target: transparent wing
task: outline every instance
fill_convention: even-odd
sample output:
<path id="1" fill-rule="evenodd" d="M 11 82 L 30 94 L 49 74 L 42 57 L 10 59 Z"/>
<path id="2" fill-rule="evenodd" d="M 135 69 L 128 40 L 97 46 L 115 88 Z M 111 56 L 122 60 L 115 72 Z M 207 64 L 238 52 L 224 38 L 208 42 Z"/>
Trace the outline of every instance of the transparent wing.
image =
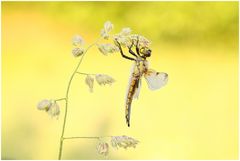
<path id="1" fill-rule="evenodd" d="M 134 94 L 133 97 L 134 99 L 138 99 L 141 87 L 141 79 L 139 79 L 139 81 Z"/>
<path id="2" fill-rule="evenodd" d="M 155 70 L 149 69 L 144 75 L 145 78 L 147 82 L 148 86 L 150 90 L 155 90 L 159 89 L 163 86 L 166 85 L 166 84 L 168 80 L 168 74 L 163 72 L 156 72 Z"/>

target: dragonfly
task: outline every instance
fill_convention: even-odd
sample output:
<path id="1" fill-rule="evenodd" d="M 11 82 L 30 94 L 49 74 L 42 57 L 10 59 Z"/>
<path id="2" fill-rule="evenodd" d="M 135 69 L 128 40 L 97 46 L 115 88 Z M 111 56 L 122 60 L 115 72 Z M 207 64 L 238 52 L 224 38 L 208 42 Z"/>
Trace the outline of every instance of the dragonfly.
<path id="1" fill-rule="evenodd" d="M 126 100 L 125 107 L 125 115 L 127 126 L 130 127 L 131 103 L 132 104 L 132 99 L 137 99 L 139 96 L 140 91 L 141 87 L 141 80 L 144 75 L 144 77 L 147 83 L 150 90 L 155 90 L 159 89 L 165 85 L 167 84 L 168 78 L 168 74 L 164 72 L 158 72 L 152 69 L 149 69 L 149 63 L 146 59 L 150 57 L 152 52 L 152 50 L 148 47 L 139 45 L 139 37 L 136 42 L 135 44 L 133 40 L 132 39 L 132 44 L 128 47 L 127 45 L 129 53 L 135 57 L 133 58 L 128 56 L 123 53 L 122 47 L 119 41 L 116 38 L 115 40 L 117 47 L 118 47 L 122 57 L 129 60 L 134 61 L 130 74 L 129 82 L 127 90 Z M 134 45 L 136 49 L 136 54 L 132 49 Z"/>

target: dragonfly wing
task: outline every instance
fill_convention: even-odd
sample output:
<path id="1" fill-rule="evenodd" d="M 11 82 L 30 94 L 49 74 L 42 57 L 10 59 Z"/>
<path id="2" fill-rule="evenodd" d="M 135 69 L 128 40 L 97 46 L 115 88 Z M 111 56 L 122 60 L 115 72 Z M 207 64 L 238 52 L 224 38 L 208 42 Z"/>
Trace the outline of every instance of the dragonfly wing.
<path id="1" fill-rule="evenodd" d="M 163 72 L 156 72 L 155 70 L 151 70 L 151 69 L 147 71 L 144 75 L 145 78 L 147 82 L 148 86 L 150 90 L 155 90 L 159 89 L 165 85 L 166 85 L 166 84 L 168 80 L 168 74 Z"/>

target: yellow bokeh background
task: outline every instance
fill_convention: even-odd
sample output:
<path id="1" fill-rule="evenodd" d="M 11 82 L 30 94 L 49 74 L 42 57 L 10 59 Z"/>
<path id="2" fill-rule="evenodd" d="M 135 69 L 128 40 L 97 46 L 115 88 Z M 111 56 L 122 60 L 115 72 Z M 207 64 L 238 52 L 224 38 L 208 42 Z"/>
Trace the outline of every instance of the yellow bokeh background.
<path id="1" fill-rule="evenodd" d="M 59 119 L 52 119 L 44 112 L 37 110 L 36 105 L 42 98 L 55 99 L 64 97 L 69 78 L 79 59 L 72 56 L 71 38 L 78 33 L 85 39 L 85 47 L 96 39 L 105 21 L 110 20 L 115 26 L 113 33 L 117 33 L 124 27 L 130 27 L 136 33 L 143 35 L 152 41 L 152 55 L 149 59 L 151 69 L 169 73 L 169 82 L 165 87 L 157 91 L 150 91 L 145 81 L 143 82 L 139 100 L 134 100 L 132 107 L 131 124 L 130 129 L 126 125 L 124 115 L 124 104 L 130 69 L 132 62 L 124 59 L 117 53 L 107 56 L 102 55 L 95 46 L 90 49 L 80 67 L 80 71 L 91 73 L 104 73 L 112 76 L 117 81 L 111 86 L 100 87 L 95 81 L 94 92 L 90 94 L 84 80 L 84 76 L 76 76 L 71 87 L 69 109 L 66 128 L 66 136 L 88 136 L 127 135 L 138 139 L 141 143 L 134 149 L 122 149 L 116 150 L 110 149 L 108 159 L 238 159 L 238 2 L 2 2 L 2 159 L 57 159 L 60 134 L 63 122 L 64 102 L 60 102 L 61 112 Z M 97 140 L 65 140 L 63 151 L 63 159 L 105 159 L 96 153 Z"/>

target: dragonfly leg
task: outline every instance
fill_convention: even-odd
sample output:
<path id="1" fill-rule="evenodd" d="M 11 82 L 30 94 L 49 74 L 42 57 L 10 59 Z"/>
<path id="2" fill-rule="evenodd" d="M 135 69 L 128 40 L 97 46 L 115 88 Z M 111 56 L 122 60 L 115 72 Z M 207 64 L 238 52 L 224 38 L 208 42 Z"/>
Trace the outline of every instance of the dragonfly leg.
<path id="1" fill-rule="evenodd" d="M 138 55 L 138 56 L 142 57 L 140 55 L 139 42 L 139 35 L 137 38 L 136 48 L 136 52 Z"/>
<path id="2" fill-rule="evenodd" d="M 131 50 L 133 49 L 131 49 L 134 43 L 133 40 L 131 46 L 128 46 L 129 52 L 131 54 L 136 57 L 139 57 Z"/>
<path id="3" fill-rule="evenodd" d="M 115 38 L 116 43 L 117 41 L 118 47 L 123 58 L 134 61 L 137 61 L 133 58 L 129 57 L 124 54 L 120 44 Z"/>

